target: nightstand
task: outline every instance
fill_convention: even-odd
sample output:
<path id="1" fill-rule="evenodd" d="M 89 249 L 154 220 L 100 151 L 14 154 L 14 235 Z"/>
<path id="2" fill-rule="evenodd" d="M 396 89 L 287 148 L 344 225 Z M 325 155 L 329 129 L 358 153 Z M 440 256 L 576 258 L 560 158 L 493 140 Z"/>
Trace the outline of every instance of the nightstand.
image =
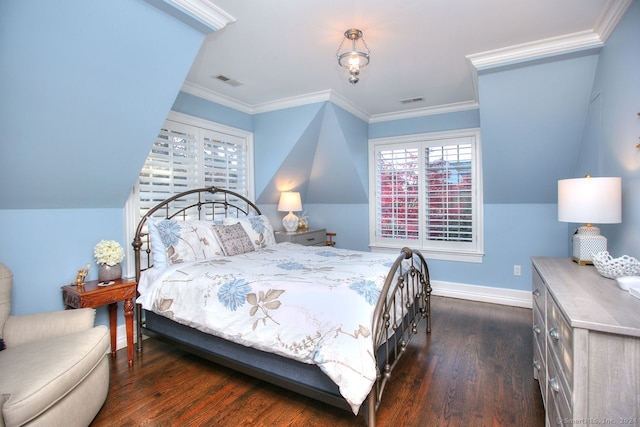
<path id="1" fill-rule="evenodd" d="M 326 238 L 326 229 L 311 229 L 304 231 L 297 231 L 293 232 L 279 231 L 275 232 L 275 238 L 277 243 L 288 242 L 309 246 L 325 246 Z"/>
<path id="2" fill-rule="evenodd" d="M 105 286 L 99 286 L 100 282 L 96 280 L 86 282 L 83 286 L 67 285 L 62 287 L 63 295 L 63 300 L 67 309 L 76 308 L 96 308 L 107 304 L 109 308 L 112 358 L 116 356 L 116 346 L 117 324 L 116 320 L 117 304 L 120 301 L 124 301 L 124 312 L 126 328 L 127 342 L 127 353 L 129 366 L 133 366 L 133 321 L 134 305 L 133 300 L 136 295 L 136 287 L 137 283 L 133 280 L 127 279 L 117 279 L 113 285 Z"/>

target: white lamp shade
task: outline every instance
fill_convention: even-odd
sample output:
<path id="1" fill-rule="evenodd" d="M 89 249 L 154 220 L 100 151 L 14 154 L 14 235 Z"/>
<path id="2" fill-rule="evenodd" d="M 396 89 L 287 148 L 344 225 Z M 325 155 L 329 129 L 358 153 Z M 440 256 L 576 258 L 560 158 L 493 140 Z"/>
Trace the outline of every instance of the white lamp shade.
<path id="1" fill-rule="evenodd" d="M 302 209 L 300 193 L 298 192 L 282 192 L 280 198 L 277 210 L 286 212 L 301 211 Z"/>
<path id="2" fill-rule="evenodd" d="M 584 178 L 558 180 L 558 221 L 565 222 L 589 224 L 593 224 L 621 223 L 621 177 L 586 177 Z"/>

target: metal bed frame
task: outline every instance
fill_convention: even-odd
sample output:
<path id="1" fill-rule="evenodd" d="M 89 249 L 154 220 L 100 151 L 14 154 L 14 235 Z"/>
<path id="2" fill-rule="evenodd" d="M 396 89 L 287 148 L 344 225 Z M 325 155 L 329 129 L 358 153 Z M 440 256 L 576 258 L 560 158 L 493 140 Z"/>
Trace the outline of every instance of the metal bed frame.
<path id="1" fill-rule="evenodd" d="M 393 369 L 401 358 L 412 336 L 416 334 L 421 320 L 426 318 L 426 333 L 431 332 L 430 305 L 431 286 L 427 263 L 420 252 L 405 247 L 397 257 L 389 271 L 381 293 L 381 297 L 375 308 L 372 327 L 373 339 L 377 365 L 377 379 L 369 395 L 360 410 L 369 426 L 375 427 L 375 414 L 380 404 L 385 385 L 391 377 Z M 349 410 L 349 406 L 339 393 L 337 387 L 314 365 L 305 364 L 222 340 L 144 310 L 136 303 L 137 327 L 137 350 L 142 353 L 143 345 L 142 334 L 167 340 L 192 352 L 220 364 L 304 395 L 341 408 Z M 139 222 L 132 244 L 135 254 L 136 281 L 139 282 L 142 272 L 152 267 L 151 242 L 145 226 L 149 217 L 185 220 L 192 219 L 213 221 L 228 217 L 243 217 L 251 214 L 260 215 L 261 211 L 254 203 L 238 193 L 216 187 L 208 187 L 189 190 L 164 200 L 148 211 Z M 409 268 L 404 267 L 402 261 L 410 259 Z M 149 326 L 147 320 L 153 321 L 153 326 Z"/>

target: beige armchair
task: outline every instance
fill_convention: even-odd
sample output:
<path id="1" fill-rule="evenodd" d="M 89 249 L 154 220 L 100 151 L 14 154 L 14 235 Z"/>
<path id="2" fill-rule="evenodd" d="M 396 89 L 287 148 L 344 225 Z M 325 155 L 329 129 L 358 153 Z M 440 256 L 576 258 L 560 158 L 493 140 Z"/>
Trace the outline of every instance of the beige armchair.
<path id="1" fill-rule="evenodd" d="M 72 310 L 21 316 L 10 316 L 10 301 L 13 276 L 9 269 L 0 262 L 0 337 L 4 342 L 6 348 L 0 352 L 0 426 L 85 426 L 89 425 L 106 400 L 109 386 L 109 361 L 106 356 L 110 345 L 109 330 L 104 326 L 94 327 L 95 309 Z"/>

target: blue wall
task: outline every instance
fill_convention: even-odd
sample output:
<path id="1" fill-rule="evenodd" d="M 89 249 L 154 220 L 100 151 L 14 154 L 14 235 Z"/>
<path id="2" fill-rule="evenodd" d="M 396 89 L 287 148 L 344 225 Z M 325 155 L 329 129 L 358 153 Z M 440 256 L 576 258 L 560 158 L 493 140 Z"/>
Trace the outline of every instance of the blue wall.
<path id="1" fill-rule="evenodd" d="M 12 315 L 28 314 L 64 309 L 60 287 L 74 282 L 77 271 L 89 262 L 92 266 L 89 276 L 90 281 L 97 279 L 97 267 L 94 261 L 93 246 L 102 239 L 116 240 L 124 247 L 129 244 L 124 237 L 124 215 L 122 207 L 111 209 L 30 209 L 0 210 L 0 261 L 8 266 L 14 274 L 14 284 L 12 292 Z M 96 323 L 108 325 L 108 315 L 106 307 L 102 307 L 98 310 Z"/>
<path id="2" fill-rule="evenodd" d="M 573 176 L 578 177 L 593 168 L 597 168 L 594 176 L 622 176 L 622 201 L 623 207 L 622 224 L 600 225 L 601 233 L 608 238 L 608 249 L 612 256 L 617 257 L 626 254 L 640 259 L 640 149 L 635 147 L 640 141 L 640 56 L 640 1 L 635 0 L 609 38 L 600 55 L 591 97 L 590 112 L 582 142 L 579 160 Z"/>
<path id="3" fill-rule="evenodd" d="M 638 255 L 640 208 L 638 185 L 640 120 L 637 115 L 640 96 L 639 68 L 640 10 L 636 0 L 599 54 L 591 52 L 483 72 L 479 77 L 480 110 L 368 124 L 332 103 L 320 103 L 251 116 L 178 91 L 200 45 L 202 34 L 144 2 L 118 0 L 87 6 L 82 1 L 38 2 L 13 0 L 0 3 L 0 94 L 0 137 L 3 153 L 0 164 L 0 259 L 15 272 L 13 315 L 63 308 L 59 287 L 73 280 L 76 269 L 93 260 L 92 249 L 99 239 L 107 238 L 130 244 L 124 233 L 124 202 L 156 135 L 170 109 L 254 132 L 256 167 L 256 199 L 277 227 L 281 213 L 274 211 L 279 191 L 287 185 L 304 192 L 303 202 L 312 225 L 338 232 L 339 247 L 368 250 L 367 139 L 378 137 L 476 127 L 482 127 L 485 185 L 485 256 L 482 264 L 430 261 L 433 280 L 523 290 L 530 289 L 529 257 L 533 255 L 568 256 L 570 225 L 557 222 L 555 182 L 560 177 L 578 176 L 582 168 L 597 166 L 601 174 L 623 175 L 623 224 L 603 227 L 616 254 Z M 513 264 L 522 265 L 522 277 L 513 276 Z M 99 323 L 106 323 L 106 310 L 99 312 Z M 349 176 L 342 180 L 336 170 Z M 89 278 L 96 278 L 95 265 Z"/>
<path id="4" fill-rule="evenodd" d="M 205 36 L 143 1 L 117 0 L 105 2 L 8 0 L 0 3 L 0 94 L 0 139 L 4 153 L 0 158 L 0 209 L 49 208 L 110 208 L 123 206 L 152 143 L 178 92 Z"/>
<path id="5" fill-rule="evenodd" d="M 88 279 L 97 279 L 97 267 L 93 258 L 93 246 L 102 239 L 114 239 L 127 246 L 123 207 L 153 142 L 174 101 L 204 38 L 203 33 L 147 3 L 136 0 L 111 0 L 107 2 L 6 0 L 0 3 L 0 249 L 0 260 L 13 271 L 12 314 L 22 314 L 63 309 L 60 287 L 74 280 L 77 269 L 89 263 L 94 264 Z M 98 323 L 106 324 L 106 307 L 98 310 Z"/>

